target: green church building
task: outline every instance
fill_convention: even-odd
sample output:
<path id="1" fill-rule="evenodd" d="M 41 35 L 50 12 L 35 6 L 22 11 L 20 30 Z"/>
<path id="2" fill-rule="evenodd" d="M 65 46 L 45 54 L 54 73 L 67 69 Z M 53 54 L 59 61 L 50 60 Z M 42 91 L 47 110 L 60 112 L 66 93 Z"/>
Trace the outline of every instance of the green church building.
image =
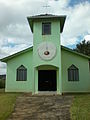
<path id="1" fill-rule="evenodd" d="M 76 92 L 90 92 L 90 57 L 76 52 L 72 50 L 61 45 L 60 35 L 63 31 L 66 16 L 59 16 L 48 14 L 41 14 L 43 15 L 39 15 L 28 17 L 28 21 L 32 32 L 33 34 L 33 47 L 28 48 L 24 50 L 9 56 L 1 59 L 1 61 L 7 63 L 7 73 L 5 91 L 8 92 L 32 92 L 32 94 L 44 93 L 49 92 L 53 92 L 53 91 L 57 94 L 67 93 Z"/>

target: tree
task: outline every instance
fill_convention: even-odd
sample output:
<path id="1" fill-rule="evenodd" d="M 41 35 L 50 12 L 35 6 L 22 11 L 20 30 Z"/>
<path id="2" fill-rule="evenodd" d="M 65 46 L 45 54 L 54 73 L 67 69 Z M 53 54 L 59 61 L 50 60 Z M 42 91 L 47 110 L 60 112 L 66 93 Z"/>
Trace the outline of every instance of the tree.
<path id="1" fill-rule="evenodd" d="M 82 53 L 86 55 L 90 56 L 90 41 L 87 41 L 87 43 L 84 39 L 81 43 L 77 44 L 75 49 L 72 50 L 79 52 L 80 53 Z"/>

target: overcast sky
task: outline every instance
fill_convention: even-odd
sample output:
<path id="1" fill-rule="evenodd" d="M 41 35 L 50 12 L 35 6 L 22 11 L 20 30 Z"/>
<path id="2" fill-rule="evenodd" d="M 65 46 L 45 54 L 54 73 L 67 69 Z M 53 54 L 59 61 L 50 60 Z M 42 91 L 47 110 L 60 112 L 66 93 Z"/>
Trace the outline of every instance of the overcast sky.
<path id="1" fill-rule="evenodd" d="M 86 39 L 86 41 L 90 40 L 90 0 L 0 0 L 0 58 L 9 55 L 26 48 L 33 45 L 33 39 L 31 31 L 28 24 L 27 17 L 28 16 L 29 16 L 46 13 L 58 15 L 66 15 L 67 17 L 63 32 L 61 35 L 61 44 L 68 47 L 72 48 L 75 47 L 76 44 L 80 42 L 84 39 Z M 6 65 L 2 63 L 0 63 L 0 74 L 2 74 L 6 73 Z M 44 7 L 47 3 L 51 6 L 46 9 L 45 7 Z"/>

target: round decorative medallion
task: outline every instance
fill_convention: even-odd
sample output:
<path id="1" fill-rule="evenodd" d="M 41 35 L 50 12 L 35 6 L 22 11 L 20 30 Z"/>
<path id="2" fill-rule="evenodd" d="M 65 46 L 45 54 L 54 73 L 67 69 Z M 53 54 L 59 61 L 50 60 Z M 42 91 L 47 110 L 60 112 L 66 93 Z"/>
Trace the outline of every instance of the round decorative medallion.
<path id="1" fill-rule="evenodd" d="M 56 48 L 54 44 L 50 42 L 43 42 L 39 45 L 38 49 L 38 53 L 41 59 L 46 60 L 50 60 L 54 58 L 56 54 Z"/>
<path id="2" fill-rule="evenodd" d="M 49 55 L 49 51 L 45 51 L 44 53 L 45 55 Z"/>

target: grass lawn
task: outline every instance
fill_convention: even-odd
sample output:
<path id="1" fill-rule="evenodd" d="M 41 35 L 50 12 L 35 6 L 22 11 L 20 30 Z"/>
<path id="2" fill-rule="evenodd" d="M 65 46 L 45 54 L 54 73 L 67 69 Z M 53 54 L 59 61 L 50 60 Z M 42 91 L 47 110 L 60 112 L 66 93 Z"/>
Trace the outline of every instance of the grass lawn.
<path id="1" fill-rule="evenodd" d="M 14 106 L 17 96 L 21 95 L 18 93 L 5 93 L 4 90 L 0 90 L 0 120 L 6 120 L 9 116 L 13 110 Z"/>
<path id="2" fill-rule="evenodd" d="M 75 95 L 71 108 L 71 116 L 72 120 L 90 120 L 90 94 L 77 94 L 79 95 Z"/>

